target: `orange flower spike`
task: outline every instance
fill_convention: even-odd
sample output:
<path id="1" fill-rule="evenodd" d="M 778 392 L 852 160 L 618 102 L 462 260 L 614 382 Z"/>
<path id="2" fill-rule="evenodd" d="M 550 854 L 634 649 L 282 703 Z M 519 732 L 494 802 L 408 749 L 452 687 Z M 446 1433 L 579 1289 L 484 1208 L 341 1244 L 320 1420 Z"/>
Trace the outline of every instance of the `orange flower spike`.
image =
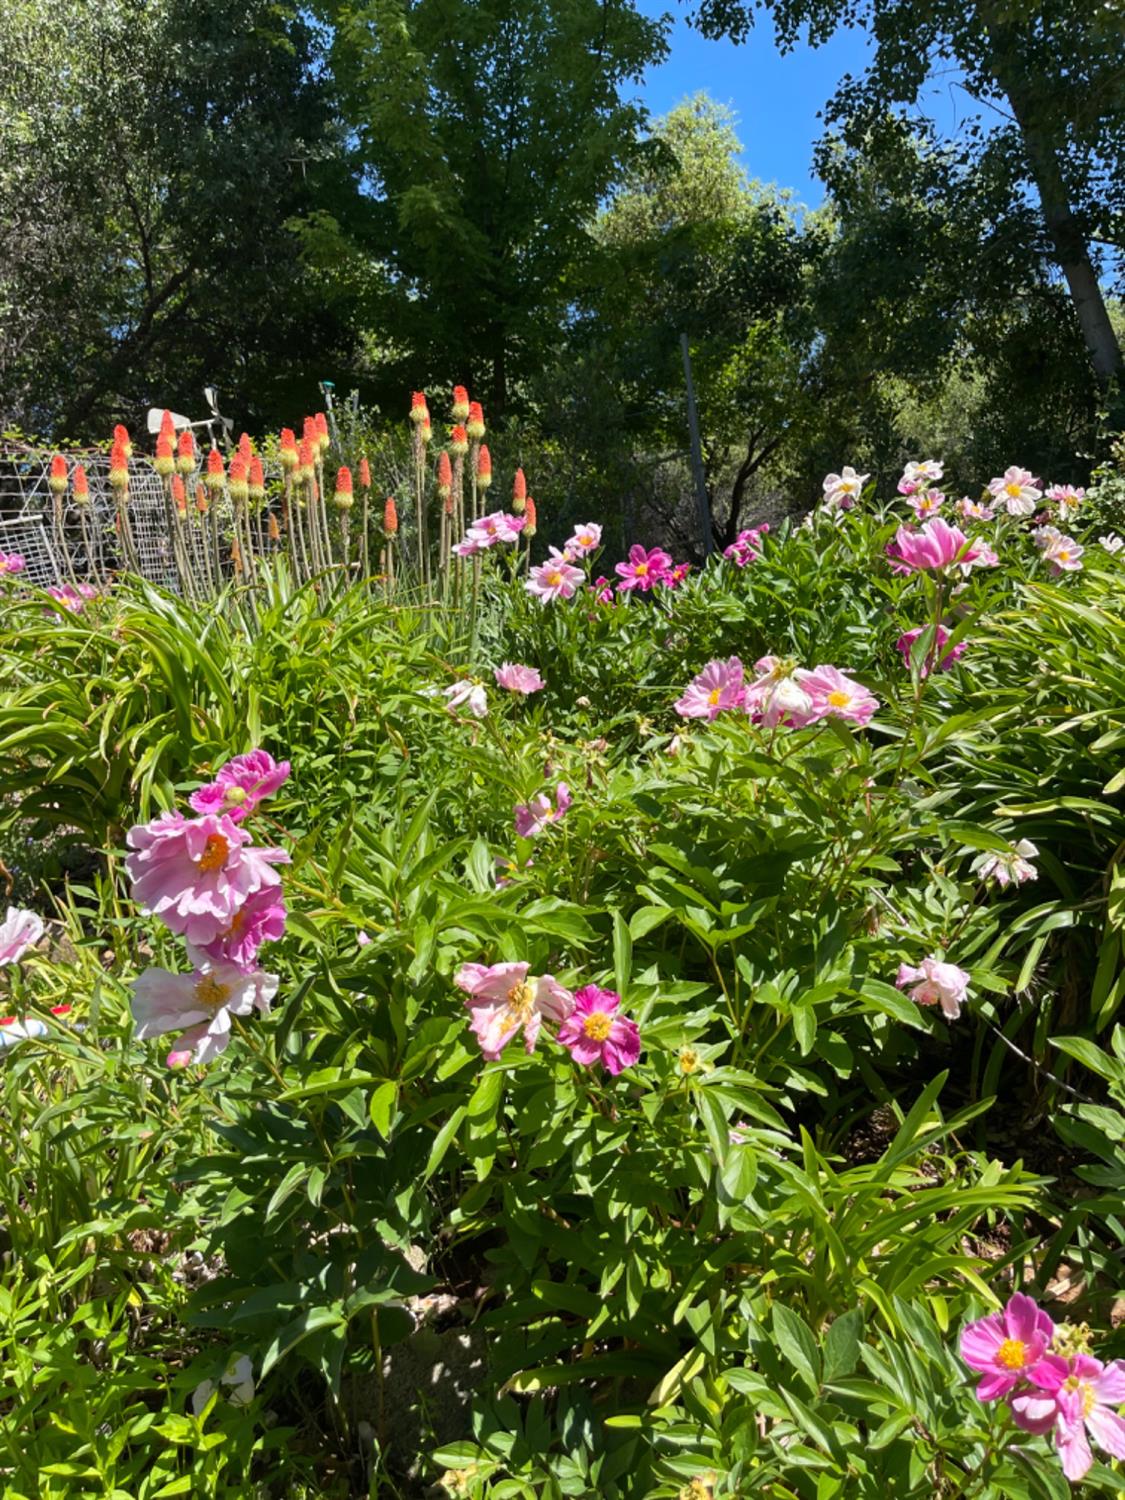
<path id="1" fill-rule="evenodd" d="M 211 447 L 207 457 L 205 481 L 208 490 L 214 492 L 221 491 L 224 485 L 225 474 L 222 456 L 217 448 Z"/>
<path id="2" fill-rule="evenodd" d="M 118 424 L 114 427 L 113 436 L 113 443 L 121 445 L 124 450 L 125 459 L 132 457 L 133 447 L 127 428 L 123 424 Z"/>
<path id="3" fill-rule="evenodd" d="M 529 496 L 526 502 L 526 521 L 524 529 L 524 534 L 529 538 L 535 535 L 537 530 L 537 511 L 535 502 L 533 498 Z"/>
<path id="4" fill-rule="evenodd" d="M 166 436 L 174 441 L 175 437 L 175 428 L 172 414 L 169 409 L 164 409 L 162 413 L 159 433 L 161 437 Z"/>
<path id="5" fill-rule="evenodd" d="M 485 489 L 491 485 L 492 479 L 492 469 L 490 453 L 488 447 L 482 444 L 478 453 L 476 471 L 476 480 L 478 488 Z"/>
<path id="6" fill-rule="evenodd" d="M 333 498 L 333 502 L 337 509 L 343 512 L 350 510 L 354 504 L 353 481 L 350 469 L 343 465 L 338 470 Z"/>
<path id="7" fill-rule="evenodd" d="M 306 481 L 312 478 L 314 470 L 314 443 L 307 438 L 303 438 L 299 444 L 298 455 L 297 478 L 302 481 Z"/>
<path id="8" fill-rule="evenodd" d="M 302 439 L 310 444 L 314 451 L 319 447 L 319 437 L 315 418 L 311 416 L 306 416 L 303 421 Z"/>
<path id="9" fill-rule="evenodd" d="M 119 441 L 115 441 L 111 449 L 109 475 L 111 487 L 118 491 L 122 491 L 128 487 L 128 453 L 125 445 Z"/>
<path id="10" fill-rule="evenodd" d="M 358 479 L 360 487 L 365 490 L 370 490 L 371 486 L 371 478 L 369 464 L 367 458 L 363 457 L 360 461 L 358 469 Z"/>
<path id="11" fill-rule="evenodd" d="M 173 474 L 176 466 L 176 461 L 173 449 L 173 444 L 171 436 L 162 433 L 157 437 L 154 464 L 157 473 L 162 477 L 167 477 Z"/>
<path id="12" fill-rule="evenodd" d="M 467 434 L 471 439 L 478 440 L 484 437 L 486 429 L 481 404 L 477 402 L 471 402 L 466 425 Z"/>
<path id="13" fill-rule="evenodd" d="M 424 392 L 412 392 L 410 414 L 410 419 L 415 425 L 419 425 L 429 420 L 428 408 Z"/>
<path id="14" fill-rule="evenodd" d="M 197 512 L 201 515 L 207 514 L 209 507 L 209 498 L 202 482 L 197 482 L 195 489 L 195 503 Z"/>
<path id="15" fill-rule="evenodd" d="M 454 421 L 462 424 L 469 415 L 470 407 L 469 395 L 466 388 L 462 384 L 453 387 L 451 413 Z"/>
<path id="16" fill-rule="evenodd" d="M 68 476 L 66 459 L 62 455 L 55 454 L 51 460 L 50 471 L 48 482 L 50 490 L 57 495 L 64 494 L 68 486 Z"/>
<path id="17" fill-rule="evenodd" d="M 277 517 L 271 512 L 268 519 L 268 535 L 270 540 L 274 542 L 280 542 L 281 538 L 281 533 L 279 523 Z"/>
<path id="18" fill-rule="evenodd" d="M 388 536 L 393 536 L 398 532 L 399 524 L 396 503 L 393 497 L 387 497 L 384 508 L 384 530 Z"/>
<path id="19" fill-rule="evenodd" d="M 452 468 L 449 454 L 443 450 L 439 456 L 437 467 L 437 486 L 439 495 L 443 500 L 450 495 L 452 484 Z"/>
<path id="20" fill-rule="evenodd" d="M 467 453 L 469 445 L 467 432 L 464 426 L 456 425 L 452 428 L 450 440 L 450 450 L 455 455 L 462 456 Z"/>
<path id="21" fill-rule="evenodd" d="M 238 451 L 248 469 L 253 453 L 252 444 L 248 433 L 244 432 L 240 435 L 238 446 Z"/>
<path id="22" fill-rule="evenodd" d="M 187 503 L 184 481 L 181 475 L 177 474 L 172 476 L 171 489 L 172 497 L 176 507 L 177 514 L 181 520 L 186 517 Z"/>
<path id="23" fill-rule="evenodd" d="M 517 468 L 513 481 L 513 488 L 512 511 L 516 514 L 523 514 L 526 508 L 527 492 L 526 479 L 522 468 Z"/>
<path id="24" fill-rule="evenodd" d="M 196 467 L 195 442 L 190 429 L 184 429 L 178 438 L 176 466 L 181 475 L 190 475 Z"/>
<path id="25" fill-rule="evenodd" d="M 229 487 L 232 500 L 236 502 L 243 503 L 248 499 L 249 489 L 247 466 L 240 453 L 236 453 L 231 460 L 229 475 Z"/>
<path id="26" fill-rule="evenodd" d="M 85 505 L 89 503 L 89 487 L 87 474 L 84 466 L 79 464 L 75 466 L 72 478 L 73 501 L 79 505 Z"/>
<path id="27" fill-rule="evenodd" d="M 279 456 L 282 467 L 285 472 L 290 473 L 298 467 L 299 459 L 295 435 L 292 429 L 284 428 L 280 432 L 279 445 Z"/>
<path id="28" fill-rule="evenodd" d="M 262 462 L 259 456 L 253 454 L 249 460 L 248 469 L 249 493 L 250 499 L 256 502 L 261 502 L 265 497 L 265 482 Z"/>
<path id="29" fill-rule="evenodd" d="M 319 411 L 314 418 L 317 445 L 321 454 L 328 449 L 330 442 L 329 432 L 325 413 Z"/>

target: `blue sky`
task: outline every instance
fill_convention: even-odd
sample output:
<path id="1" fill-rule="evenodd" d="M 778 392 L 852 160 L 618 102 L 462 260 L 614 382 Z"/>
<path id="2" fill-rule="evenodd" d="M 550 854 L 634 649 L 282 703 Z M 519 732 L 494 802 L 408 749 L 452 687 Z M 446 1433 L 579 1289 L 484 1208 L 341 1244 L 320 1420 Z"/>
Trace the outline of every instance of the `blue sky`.
<path id="1" fill-rule="evenodd" d="M 863 31 L 843 31 L 818 50 L 802 45 L 783 57 L 777 50 L 769 17 L 759 19 L 747 42 L 738 47 L 726 40 L 708 41 L 686 23 L 686 7 L 657 0 L 638 0 L 640 10 L 649 15 L 674 14 L 669 60 L 649 72 L 640 96 L 654 114 L 663 114 L 688 95 L 703 90 L 720 102 L 731 105 L 738 116 L 738 133 L 744 147 L 744 166 L 753 177 L 794 189 L 798 198 L 812 208 L 823 200 L 823 185 L 811 174 L 812 147 L 825 128 L 817 117 L 845 74 L 860 74 L 866 67 L 870 47 Z M 952 126 L 955 109 L 965 110 L 965 101 L 952 100 L 948 91 L 935 86 L 931 101 L 941 125 Z"/>

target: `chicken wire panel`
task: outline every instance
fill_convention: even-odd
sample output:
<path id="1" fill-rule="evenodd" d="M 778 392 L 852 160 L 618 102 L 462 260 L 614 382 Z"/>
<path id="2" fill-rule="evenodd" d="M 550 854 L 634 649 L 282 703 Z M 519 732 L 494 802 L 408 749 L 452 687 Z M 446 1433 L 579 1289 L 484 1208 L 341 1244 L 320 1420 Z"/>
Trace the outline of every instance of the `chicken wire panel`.
<path id="1" fill-rule="evenodd" d="M 0 550 L 20 553 L 25 557 L 27 581 L 42 586 L 70 581 L 71 576 L 96 583 L 101 575 L 127 568 L 126 552 L 119 535 L 116 499 L 109 483 L 109 456 L 99 450 L 66 457 L 70 478 L 77 463 L 83 464 L 88 478 L 89 503 L 81 508 L 74 504 L 71 490 L 63 498 L 59 513 L 49 486 L 52 453 L 18 447 L 0 448 L 0 539 Z M 129 466 L 128 519 L 142 576 L 171 590 L 179 589 L 170 529 L 173 523 L 163 481 L 145 458 L 134 457 Z M 189 514 L 181 532 L 195 578 L 207 578 L 208 527 L 189 500 Z M 229 529 L 229 502 L 223 496 L 217 502 L 222 532 Z M 279 479 L 281 471 L 277 464 L 263 463 L 267 479 Z M 184 480 L 189 496 L 193 494 L 196 475 Z"/>

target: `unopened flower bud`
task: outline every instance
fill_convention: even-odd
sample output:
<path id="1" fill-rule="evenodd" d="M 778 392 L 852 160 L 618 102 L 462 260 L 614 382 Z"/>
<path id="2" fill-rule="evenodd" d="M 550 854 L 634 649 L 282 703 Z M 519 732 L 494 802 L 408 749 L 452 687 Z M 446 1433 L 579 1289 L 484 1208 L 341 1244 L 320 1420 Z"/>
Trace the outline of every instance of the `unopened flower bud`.
<path id="1" fill-rule="evenodd" d="M 314 418 L 318 451 L 323 454 L 328 448 L 330 444 L 329 432 L 325 413 L 319 411 Z"/>
<path id="2" fill-rule="evenodd" d="M 232 501 L 241 504 L 247 502 L 249 491 L 249 484 L 246 464 L 240 453 L 235 453 L 231 460 L 229 475 L 229 488 Z"/>
<path id="3" fill-rule="evenodd" d="M 111 449 L 109 475 L 111 487 L 118 492 L 124 491 L 128 485 L 128 453 L 125 445 L 116 439 Z"/>
<path id="4" fill-rule="evenodd" d="M 209 498 L 203 483 L 198 481 L 195 488 L 195 503 L 197 512 L 201 515 L 206 515 L 209 508 Z"/>
<path id="5" fill-rule="evenodd" d="M 444 500 L 449 497 L 452 485 L 452 467 L 448 453 L 443 450 L 438 459 L 437 470 L 437 487 L 439 496 Z"/>
<path id="6" fill-rule="evenodd" d="M 369 464 L 367 458 L 364 457 L 360 460 L 358 472 L 358 478 L 361 489 L 368 490 L 371 488 L 371 478 Z"/>
<path id="7" fill-rule="evenodd" d="M 471 439 L 478 440 L 484 436 L 486 429 L 480 402 L 471 402 L 465 427 L 468 435 Z"/>
<path id="8" fill-rule="evenodd" d="M 181 475 L 173 474 L 171 484 L 171 493 L 178 518 L 182 520 L 186 518 L 187 505 L 184 481 Z"/>
<path id="9" fill-rule="evenodd" d="M 315 461 L 314 454 L 314 444 L 309 438 L 303 438 L 298 448 L 298 464 L 296 472 L 296 476 L 299 480 L 307 482 L 313 478 Z"/>
<path id="10" fill-rule="evenodd" d="M 523 514 L 526 508 L 527 490 L 526 479 L 522 468 L 517 468 L 513 481 L 512 511 L 516 514 Z"/>
<path id="11" fill-rule="evenodd" d="M 277 517 L 271 512 L 268 518 L 268 535 L 270 540 L 274 542 L 280 542 L 281 538 L 281 533 L 279 523 Z"/>
<path id="12" fill-rule="evenodd" d="M 240 436 L 238 444 L 238 451 L 248 471 L 253 452 L 251 440 L 247 433 L 243 432 Z"/>
<path id="13" fill-rule="evenodd" d="M 120 423 L 114 426 L 113 443 L 122 447 L 126 461 L 132 456 L 133 446 L 127 428 Z"/>

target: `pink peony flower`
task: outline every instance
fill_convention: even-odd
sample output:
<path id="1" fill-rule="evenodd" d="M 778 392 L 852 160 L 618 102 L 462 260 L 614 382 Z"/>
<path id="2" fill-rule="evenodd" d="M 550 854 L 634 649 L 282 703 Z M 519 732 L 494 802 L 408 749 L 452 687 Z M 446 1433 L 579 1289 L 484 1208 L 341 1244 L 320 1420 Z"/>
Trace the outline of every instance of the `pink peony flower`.
<path id="1" fill-rule="evenodd" d="M 972 500 L 967 496 L 961 498 L 957 503 L 956 509 L 963 519 L 992 520 L 995 516 L 994 508 L 982 502 Z"/>
<path id="2" fill-rule="evenodd" d="M 636 1062 L 640 1053 L 640 1033 L 635 1021 L 616 1014 L 622 1001 L 615 992 L 588 985 L 575 993 L 573 1012 L 563 1023 L 558 1032 L 558 1041 L 570 1051 L 576 1062 L 587 1067 L 600 1062 L 612 1076 Z"/>
<path id="3" fill-rule="evenodd" d="M 563 554 L 572 559 L 589 555 L 600 546 L 602 534 L 602 525 L 595 523 L 586 523 L 576 527 L 573 536 L 567 541 Z"/>
<path id="4" fill-rule="evenodd" d="M 758 674 L 745 690 L 745 704 L 747 711 L 755 721 L 770 728 L 783 723 L 792 727 L 802 727 L 812 722 L 813 712 L 812 698 L 802 685 L 806 673 L 790 659 L 767 656 L 756 661 L 754 670 Z"/>
<path id="5" fill-rule="evenodd" d="M 636 590 L 649 591 L 671 567 L 672 560 L 669 554 L 659 548 L 648 550 L 640 544 L 634 544 L 629 551 L 629 561 L 615 564 L 615 571 L 621 581 L 617 584 L 618 591 L 625 592 Z"/>
<path id="6" fill-rule="evenodd" d="M 914 986 L 909 992 L 911 999 L 924 1006 L 940 1004 L 943 1014 L 949 1019 L 956 1019 L 960 1013 L 961 1005 L 966 1002 L 970 973 L 930 955 L 917 968 L 901 963 L 895 982 L 897 987 L 904 990 L 910 985 Z"/>
<path id="7" fill-rule="evenodd" d="M 51 585 L 46 588 L 46 593 L 60 604 L 67 611 L 73 614 L 81 613 L 84 608 L 85 597 L 69 584 Z"/>
<path id="8" fill-rule="evenodd" d="M 17 574 L 24 571 L 26 567 L 25 559 L 21 554 L 13 553 L 8 554 L 0 551 L 0 576 Z"/>
<path id="9" fill-rule="evenodd" d="M 824 503 L 826 507 L 841 510 L 847 510 L 854 507 L 870 474 L 858 474 L 852 466 L 845 466 L 840 474 L 832 473 L 828 474 L 823 481 Z"/>
<path id="10" fill-rule="evenodd" d="M 0 967 L 18 962 L 27 950 L 41 939 L 45 930 L 43 921 L 36 913 L 9 906 L 5 919 L 0 925 Z"/>
<path id="11" fill-rule="evenodd" d="M 556 1022 L 564 1022 L 574 1008 L 574 997 L 550 975 L 530 976 L 528 963 L 506 962 L 489 966 L 473 963 L 465 963 L 455 976 L 454 983 L 467 994 L 466 1004 L 472 1015 L 471 1027 L 486 1059 L 496 1062 L 507 1044 L 523 1029 L 525 1050 L 530 1054 L 534 1052 L 544 1016 Z"/>
<path id="12" fill-rule="evenodd" d="M 1097 537 L 1098 544 L 1103 550 L 1112 555 L 1125 549 L 1125 539 L 1114 533 Z"/>
<path id="13" fill-rule="evenodd" d="M 837 717 L 862 727 L 867 725 L 879 706 L 879 702 L 865 687 L 851 679 L 834 666 L 822 664 L 811 671 L 801 672 L 800 687 L 811 699 L 810 723 L 825 717 Z"/>
<path id="14" fill-rule="evenodd" d="M 463 540 L 453 546 L 452 551 L 457 557 L 469 557 L 477 555 L 486 550 L 492 543 L 473 538 L 467 535 Z"/>
<path id="15" fill-rule="evenodd" d="M 1005 1396 L 1033 1371 L 1046 1354 L 1054 1333 L 1054 1325 L 1049 1317 L 1032 1298 L 1022 1293 L 1014 1293 L 1003 1310 L 967 1324 L 961 1333 L 960 1350 L 962 1359 L 974 1370 L 983 1374 L 984 1378 L 977 1387 L 977 1397 L 984 1402 L 989 1402 Z"/>
<path id="16" fill-rule="evenodd" d="M 278 986 L 278 977 L 253 969 L 245 971 L 223 961 L 213 960 L 188 944 L 188 955 L 194 967 L 190 974 L 178 974 L 154 967 L 144 970 L 132 984 L 133 996 L 131 1005 L 138 1041 L 183 1028 L 167 1060 L 169 1067 L 208 1062 L 225 1050 L 230 1041 L 231 1015 L 247 1015 L 254 1009 L 267 1013 Z"/>
<path id="17" fill-rule="evenodd" d="M 124 862 L 133 885 L 133 897 L 145 911 L 159 916 L 171 930 L 197 945 L 210 944 L 228 932 L 235 915 L 251 895 L 264 888 L 278 888 L 281 879 L 272 865 L 289 862 L 289 856 L 281 849 L 250 846 L 250 834 L 228 815 L 207 814 L 189 821 L 177 812 L 168 812 L 149 823 L 130 828 L 126 841 L 133 851 Z"/>
<path id="18" fill-rule="evenodd" d="M 486 548 L 499 543 L 512 543 L 517 541 L 526 524 L 526 516 L 511 515 L 503 511 L 498 511 L 482 517 L 471 524 L 466 533 L 466 539 L 479 543 L 481 547 Z"/>
<path id="19" fill-rule="evenodd" d="M 1001 889 L 1006 889 L 1009 884 L 1021 884 L 1038 878 L 1038 871 L 1030 861 L 1038 855 L 1038 848 L 1029 840 L 1023 839 L 1011 847 L 1007 853 L 983 853 L 973 861 L 972 868 L 981 880 L 994 879 Z"/>
<path id="20" fill-rule="evenodd" d="M 920 675 L 923 679 L 928 676 L 935 657 L 942 652 L 951 634 L 944 626 L 939 624 L 936 628 L 934 640 L 927 657 L 920 668 Z M 912 663 L 912 651 L 915 643 L 923 633 L 924 627 L 918 627 L 903 633 L 896 642 L 896 648 L 903 656 L 905 665 L 909 669 Z M 941 656 L 938 665 L 940 670 L 948 672 L 968 648 L 968 642 L 962 641 L 949 652 Z"/>
<path id="21" fill-rule="evenodd" d="M 259 949 L 264 942 L 279 940 L 284 933 L 287 913 L 284 901 L 277 887 L 265 886 L 249 896 L 234 914 L 228 927 L 219 937 L 202 946 L 201 951 L 214 961 L 231 963 L 244 972 L 254 969 Z"/>
<path id="22" fill-rule="evenodd" d="M 744 702 L 743 665 L 738 656 L 732 656 L 727 661 L 713 660 L 695 677 L 675 704 L 676 711 L 681 717 L 715 719 L 723 711 L 742 707 Z"/>
<path id="23" fill-rule="evenodd" d="M 515 830 L 519 837 L 534 838 L 550 823 L 560 821 L 565 815 L 572 801 L 568 786 L 565 782 L 558 782 L 554 804 L 548 794 L 540 793 L 527 804 L 517 805 L 514 810 Z"/>
<path id="24" fill-rule="evenodd" d="M 1081 571 L 1083 566 L 1081 559 L 1084 553 L 1084 547 L 1076 543 L 1072 537 L 1057 534 L 1047 538 L 1042 553 L 1044 560 L 1050 564 L 1053 572 L 1057 576 L 1066 571 Z"/>
<path id="25" fill-rule="evenodd" d="M 769 531 L 768 523 L 764 523 L 759 526 L 746 529 L 739 533 L 735 541 L 724 550 L 723 557 L 735 563 L 738 567 L 743 568 L 756 560 L 760 552 L 761 536 Z"/>
<path id="26" fill-rule="evenodd" d="M 214 781 L 194 791 L 189 800 L 191 808 L 198 813 L 226 813 L 237 822 L 251 814 L 260 802 L 273 795 L 290 776 L 290 762 L 277 763 L 266 751 L 257 749 L 233 758 L 220 768 Z"/>
<path id="27" fill-rule="evenodd" d="M 971 542 L 961 530 L 936 517 L 916 531 L 906 526 L 900 526 L 892 543 L 888 543 L 886 550 L 898 572 L 921 570 L 940 569 L 954 563 L 971 563 L 981 557 L 983 544 Z"/>
<path id="28" fill-rule="evenodd" d="M 909 499 L 909 503 L 919 521 L 923 521 L 936 514 L 945 502 L 945 495 L 939 491 L 921 490 Z"/>
<path id="29" fill-rule="evenodd" d="M 506 663 L 493 671 L 497 684 L 502 688 L 525 696 L 543 689 L 545 684 L 537 669 L 525 665 Z"/>
<path id="30" fill-rule="evenodd" d="M 474 678 L 464 678 L 442 690 L 447 702 L 447 708 L 451 713 L 461 706 L 466 706 L 469 712 L 477 718 L 485 718 L 488 713 L 487 693 L 484 684 Z"/>
<path id="31" fill-rule="evenodd" d="M 525 584 L 525 588 L 544 602 L 573 597 L 577 588 L 586 580 L 582 570 L 572 565 L 558 549 L 552 547 L 547 561 L 536 567 L 531 568 L 529 577 Z"/>
<path id="32" fill-rule="evenodd" d="M 1008 515 L 1021 516 L 1032 514 L 1036 503 L 1043 495 L 1038 481 L 1032 476 L 1031 472 L 1012 465 L 1005 471 L 1004 475 L 991 479 L 987 487 L 990 494 L 1005 505 Z"/>
<path id="33" fill-rule="evenodd" d="M 943 477 L 943 462 L 934 460 L 908 461 L 898 487 L 902 494 L 913 494 L 919 489 L 938 481 Z"/>
<path id="34" fill-rule="evenodd" d="M 1115 1360 L 1108 1364 L 1083 1353 L 1068 1359 L 1049 1352 L 1025 1372 L 1032 1388 L 1018 1393 L 1009 1400 L 1016 1425 L 1030 1433 L 1040 1435 L 1052 1430 L 1065 1477 L 1072 1482 L 1082 1480 L 1094 1462 L 1089 1437 L 1113 1457 L 1125 1460 L 1125 1420 L 1115 1410 L 1125 1402 L 1125 1361 Z"/>
<path id="35" fill-rule="evenodd" d="M 691 569 L 691 563 L 684 562 L 675 565 L 657 581 L 662 585 L 670 589 L 675 589 L 686 579 Z"/>
<path id="36" fill-rule="evenodd" d="M 598 602 L 609 604 L 614 603 L 614 595 L 612 582 L 603 575 L 596 579 L 591 587 L 594 591 Z"/>
<path id="37" fill-rule="evenodd" d="M 972 552 L 964 557 L 958 565 L 963 576 L 967 578 L 975 567 L 994 567 L 999 565 L 1000 559 L 995 550 L 986 542 L 978 540 L 973 543 Z"/>

